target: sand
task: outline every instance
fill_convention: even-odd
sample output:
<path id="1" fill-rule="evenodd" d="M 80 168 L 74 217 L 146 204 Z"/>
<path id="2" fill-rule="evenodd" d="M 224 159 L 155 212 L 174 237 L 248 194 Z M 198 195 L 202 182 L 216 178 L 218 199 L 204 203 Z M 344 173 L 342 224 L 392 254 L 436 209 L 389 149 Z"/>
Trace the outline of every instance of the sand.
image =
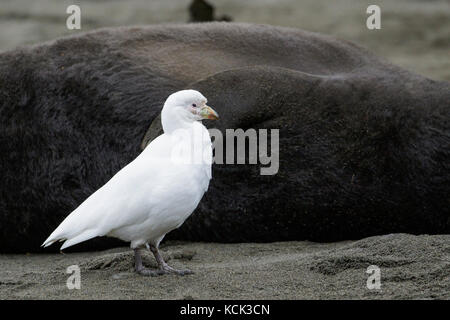
<path id="1" fill-rule="evenodd" d="M 306 241 L 257 244 L 253 243 L 231 244 L 167 242 L 162 247 L 163 254 L 170 264 L 179 268 L 187 267 L 196 273 L 186 276 L 166 275 L 155 277 L 143 277 L 133 273 L 133 253 L 127 248 L 123 247 L 100 252 L 56 254 L 0 255 L 0 299 L 450 299 L 450 235 L 425 235 L 392 234 L 353 241 L 320 244 Z M 81 273 L 81 288 L 69 290 L 66 285 L 69 275 L 65 270 L 72 265 L 79 265 Z M 367 289 L 367 268 L 373 264 L 380 268 L 381 289 Z M 145 265 L 156 267 L 153 257 L 149 254 L 144 257 Z"/>

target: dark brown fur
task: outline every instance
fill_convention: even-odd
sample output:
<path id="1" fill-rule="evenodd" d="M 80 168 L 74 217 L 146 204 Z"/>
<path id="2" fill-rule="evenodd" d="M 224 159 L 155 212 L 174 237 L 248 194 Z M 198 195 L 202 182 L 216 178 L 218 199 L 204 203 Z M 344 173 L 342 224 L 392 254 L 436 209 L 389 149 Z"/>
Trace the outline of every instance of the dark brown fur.
<path id="1" fill-rule="evenodd" d="M 449 233 L 450 87 L 449 83 L 430 80 L 382 61 L 363 49 L 348 42 L 300 30 L 248 24 L 209 23 L 104 29 L 35 46 L 21 48 L 0 54 L 0 170 L 2 177 L 0 192 L 0 252 L 36 251 L 52 230 L 78 205 L 139 153 L 141 142 L 148 127 L 159 113 L 166 96 L 175 91 L 189 87 L 201 91 L 221 116 L 217 128 L 280 128 L 280 170 L 276 176 L 259 176 L 259 165 L 215 165 L 210 188 L 196 211 L 180 229 L 170 234 L 171 238 L 222 242 L 306 239 L 318 241 L 333 241 L 394 232 L 425 233 Z M 101 247 L 106 243 L 96 240 L 79 248 Z"/>

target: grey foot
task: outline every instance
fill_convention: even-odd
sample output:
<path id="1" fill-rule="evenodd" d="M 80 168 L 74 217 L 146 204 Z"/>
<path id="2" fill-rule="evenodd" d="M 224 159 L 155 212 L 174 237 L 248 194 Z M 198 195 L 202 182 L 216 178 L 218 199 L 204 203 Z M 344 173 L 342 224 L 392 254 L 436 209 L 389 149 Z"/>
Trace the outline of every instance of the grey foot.
<path id="1" fill-rule="evenodd" d="M 157 270 L 153 270 L 145 268 L 142 263 L 142 259 L 140 253 L 140 249 L 138 248 L 136 249 L 134 249 L 135 255 L 135 272 L 140 275 L 145 276 L 157 276 L 163 274 L 159 269 Z"/>
<path id="2" fill-rule="evenodd" d="M 143 269 L 138 269 L 137 268 L 136 273 L 143 276 L 152 276 L 152 277 L 161 275 L 162 273 L 161 274 L 160 270 L 153 270 L 145 268 L 141 268 Z"/>
<path id="3" fill-rule="evenodd" d="M 180 270 L 181 269 L 176 269 L 166 264 L 166 265 L 161 266 L 158 270 L 159 272 L 166 273 L 176 274 L 182 276 L 187 275 L 195 273 L 194 272 L 188 269 Z"/>
<path id="4" fill-rule="evenodd" d="M 158 264 L 158 270 L 163 273 L 166 274 L 170 273 L 171 274 L 175 274 L 185 276 L 183 275 L 193 274 L 193 271 L 189 270 L 182 270 L 176 269 L 170 266 L 166 263 L 161 255 L 157 246 L 151 245 L 149 245 L 149 247 L 152 253 L 153 253 Z"/>
<path id="5" fill-rule="evenodd" d="M 144 276 L 157 276 L 170 273 L 172 274 L 185 275 L 194 273 L 190 270 L 179 270 L 172 267 L 168 265 L 163 259 L 158 250 L 155 248 L 151 251 L 153 252 L 158 263 L 158 269 L 154 270 L 148 269 L 144 267 L 142 263 L 142 259 L 140 254 L 140 250 L 137 248 L 134 249 L 135 255 L 135 270 L 137 274 Z"/>

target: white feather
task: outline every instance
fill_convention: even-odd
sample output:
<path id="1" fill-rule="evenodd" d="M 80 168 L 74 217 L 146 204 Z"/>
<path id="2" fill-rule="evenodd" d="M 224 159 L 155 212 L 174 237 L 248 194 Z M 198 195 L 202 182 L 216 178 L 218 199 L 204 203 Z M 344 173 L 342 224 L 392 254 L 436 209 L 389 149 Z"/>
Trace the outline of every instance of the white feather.
<path id="1" fill-rule="evenodd" d="M 98 236 L 110 236 L 131 242 L 131 247 L 135 248 L 150 243 L 158 245 L 165 234 L 180 226 L 196 208 L 204 193 L 207 189 L 211 178 L 211 163 L 192 163 L 190 156 L 196 157 L 199 153 L 206 154 L 206 158 L 212 157 L 211 141 L 207 129 L 198 121 L 181 118 L 174 114 L 178 110 L 171 107 L 168 99 L 163 110 L 163 127 L 170 125 L 170 130 L 152 141 L 140 155 L 111 178 L 108 182 L 89 197 L 62 222 L 43 244 L 44 248 L 57 241 L 65 241 L 61 249 L 63 249 Z M 182 127 L 188 139 L 192 139 L 192 144 L 186 143 L 186 139 L 180 139 L 177 135 L 176 127 Z M 179 155 L 182 161 L 174 161 L 174 150 L 183 148 L 189 152 Z M 196 143 L 200 143 L 201 149 L 192 147 Z M 198 98 L 199 92 L 194 91 L 194 98 Z M 185 92 L 184 96 L 191 94 Z"/>

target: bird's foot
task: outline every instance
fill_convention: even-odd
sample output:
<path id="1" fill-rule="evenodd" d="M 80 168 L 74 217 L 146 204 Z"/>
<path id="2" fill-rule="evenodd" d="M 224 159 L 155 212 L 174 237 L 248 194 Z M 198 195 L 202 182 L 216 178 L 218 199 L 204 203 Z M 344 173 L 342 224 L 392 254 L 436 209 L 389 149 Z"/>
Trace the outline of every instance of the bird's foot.
<path id="1" fill-rule="evenodd" d="M 165 273 L 170 273 L 179 275 L 184 276 L 184 275 L 193 274 L 194 272 L 188 269 L 180 270 L 181 269 L 176 269 L 166 264 L 165 264 L 161 266 L 160 266 L 158 270 L 159 271 L 164 274 Z"/>
<path id="2" fill-rule="evenodd" d="M 151 277 L 162 275 L 161 271 L 159 269 L 157 270 L 153 270 L 146 268 L 140 268 L 135 270 L 137 274 L 144 276 L 153 276 Z"/>

